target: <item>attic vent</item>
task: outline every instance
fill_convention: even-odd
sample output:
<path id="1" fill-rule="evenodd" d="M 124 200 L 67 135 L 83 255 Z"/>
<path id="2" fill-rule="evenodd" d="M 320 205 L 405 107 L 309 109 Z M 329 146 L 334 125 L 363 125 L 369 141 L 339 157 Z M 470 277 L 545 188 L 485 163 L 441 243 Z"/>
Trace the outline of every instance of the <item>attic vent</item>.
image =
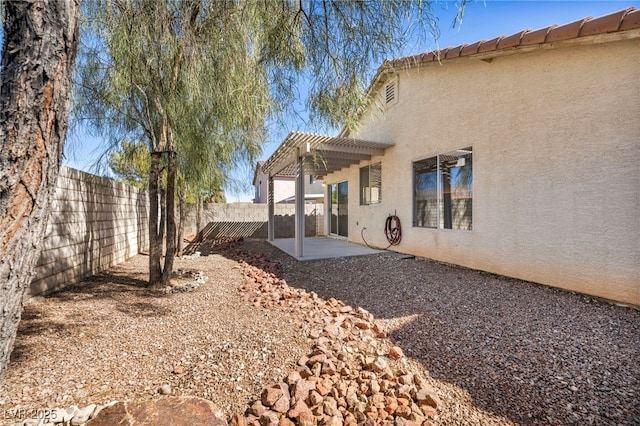
<path id="1" fill-rule="evenodd" d="M 395 78 L 385 86 L 384 97 L 385 95 L 385 106 L 388 107 L 394 105 L 397 101 L 397 90 L 398 80 L 399 79 Z"/>

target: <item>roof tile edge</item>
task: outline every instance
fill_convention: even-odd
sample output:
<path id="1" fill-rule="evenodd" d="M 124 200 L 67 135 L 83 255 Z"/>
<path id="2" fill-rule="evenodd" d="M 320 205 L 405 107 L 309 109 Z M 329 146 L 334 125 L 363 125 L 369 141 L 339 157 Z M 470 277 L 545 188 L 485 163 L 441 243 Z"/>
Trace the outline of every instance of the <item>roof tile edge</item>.
<path id="1" fill-rule="evenodd" d="M 493 52 L 504 50 L 548 44 L 554 42 L 553 37 L 564 33 L 572 26 L 577 26 L 578 30 L 572 38 L 576 39 L 583 37 L 640 29 L 640 8 L 631 7 L 595 18 L 588 17 L 562 25 L 554 24 L 535 30 L 524 30 L 509 36 L 503 35 L 490 40 L 480 40 L 474 43 L 461 45 L 442 49 L 423 52 L 413 55 L 392 59 L 385 60 L 378 69 L 366 91 L 370 93 L 384 80 L 383 75 L 395 73 L 398 68 L 408 68 L 430 63 L 438 63 L 446 59 L 453 59 L 453 55 L 448 52 L 456 53 L 456 58 L 467 57 L 478 55 L 485 57 Z M 618 18 L 617 30 L 606 30 L 611 27 L 605 24 Z M 503 39 L 517 38 L 520 42 L 512 46 L 505 42 L 501 43 Z M 339 132 L 340 136 L 347 136 L 350 132 L 346 126 Z M 571 40 L 570 36 L 561 40 Z M 582 33 L 584 27 L 587 23 L 586 30 Z"/>
<path id="2" fill-rule="evenodd" d="M 636 29 L 640 29 L 640 9 L 630 7 L 606 15 L 595 18 L 588 17 L 562 25 L 555 24 L 535 30 L 524 30 L 507 36 L 503 35 L 490 40 L 481 40 L 471 44 L 465 44 L 449 47 L 439 50 L 424 52 L 418 54 L 386 61 L 381 68 L 393 67 L 420 64 L 442 60 L 468 56 L 519 47 L 567 40 L 590 36 Z"/>

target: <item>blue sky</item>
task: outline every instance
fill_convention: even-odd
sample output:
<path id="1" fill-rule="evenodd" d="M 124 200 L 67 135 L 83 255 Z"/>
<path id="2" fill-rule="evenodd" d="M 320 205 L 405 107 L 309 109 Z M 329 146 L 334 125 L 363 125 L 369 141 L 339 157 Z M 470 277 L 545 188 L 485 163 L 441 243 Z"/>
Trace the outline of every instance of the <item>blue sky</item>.
<path id="1" fill-rule="evenodd" d="M 640 1 L 471 1 L 467 4 L 461 25 L 451 30 L 451 25 L 456 12 L 456 2 L 435 1 L 434 10 L 438 19 L 441 35 L 437 43 L 433 40 L 416 40 L 414 44 L 406 46 L 404 54 L 413 54 L 433 49 L 437 47 L 441 48 L 474 42 L 483 39 L 491 39 L 500 35 L 509 35 L 524 29 L 535 29 L 554 24 L 563 24 L 577 20 L 587 16 L 597 17 L 632 6 L 640 8 Z M 64 165 L 90 171 L 103 150 L 100 141 L 79 131 L 78 133 L 69 135 L 65 149 Z M 227 202 L 250 201 L 253 196 L 253 189 L 250 185 L 253 175 L 252 167 L 248 165 L 239 169 L 234 173 L 235 187 L 226 191 Z M 274 129 L 265 145 L 261 159 L 267 159 L 279 145 L 286 134 L 286 130 Z M 292 128 L 288 130 L 311 131 L 316 130 L 305 127 L 304 117 L 290 120 Z M 379 64 L 372 64 L 372 68 L 376 69 Z"/>

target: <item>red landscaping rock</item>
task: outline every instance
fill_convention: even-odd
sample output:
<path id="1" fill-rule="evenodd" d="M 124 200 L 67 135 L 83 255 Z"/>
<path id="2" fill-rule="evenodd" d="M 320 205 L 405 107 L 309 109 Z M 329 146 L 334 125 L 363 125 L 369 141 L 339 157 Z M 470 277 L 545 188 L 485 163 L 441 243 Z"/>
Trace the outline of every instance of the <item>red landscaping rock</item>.
<path id="1" fill-rule="evenodd" d="M 432 407 L 438 409 L 442 404 L 435 391 L 435 390 L 428 388 L 423 388 L 417 393 L 416 398 L 419 404 L 427 405 Z"/>
<path id="2" fill-rule="evenodd" d="M 233 415 L 229 423 L 230 426 L 247 426 L 246 419 L 241 414 L 237 413 Z"/>
<path id="3" fill-rule="evenodd" d="M 283 390 L 279 387 L 275 387 L 265 388 L 261 395 L 261 400 L 263 405 L 268 407 L 272 407 L 283 395 Z"/>
<path id="4" fill-rule="evenodd" d="M 248 425 L 270 426 L 278 424 L 284 426 L 295 424 L 307 426 L 370 425 L 408 426 L 419 425 L 436 416 L 441 403 L 433 389 L 427 386 L 424 376 L 397 369 L 404 354 L 400 347 L 392 344 L 382 326 L 376 323 L 373 315 L 361 307 L 352 308 L 333 298 L 325 301 L 312 292 L 290 288 L 273 273 L 258 269 L 262 267 L 277 271 L 277 266 L 254 257 L 253 264 L 243 263 L 245 276 L 249 278 L 242 288 L 248 302 L 267 308 L 300 310 L 305 315 L 292 317 L 292 321 L 314 344 L 312 352 L 299 359 L 296 369 L 282 378 L 283 382 L 264 389 L 259 400 L 252 405 L 245 420 Z M 234 426 L 244 426 L 234 417 Z"/>
<path id="5" fill-rule="evenodd" d="M 307 405 L 303 400 L 298 400 L 291 408 L 286 415 L 290 418 L 300 420 L 299 418 L 304 414 L 311 414 L 311 411 Z"/>
<path id="6" fill-rule="evenodd" d="M 124 402 L 120 402 L 104 409 L 92 420 L 87 423 L 88 426 L 191 426 L 197 424 L 205 424 L 213 426 L 226 426 L 227 424 L 221 411 L 210 401 L 195 397 L 164 397 L 157 400 Z"/>
<path id="7" fill-rule="evenodd" d="M 397 360 L 403 357 L 405 355 L 404 354 L 401 348 L 397 346 L 395 346 L 391 348 L 389 352 L 389 357 L 395 360 Z"/>

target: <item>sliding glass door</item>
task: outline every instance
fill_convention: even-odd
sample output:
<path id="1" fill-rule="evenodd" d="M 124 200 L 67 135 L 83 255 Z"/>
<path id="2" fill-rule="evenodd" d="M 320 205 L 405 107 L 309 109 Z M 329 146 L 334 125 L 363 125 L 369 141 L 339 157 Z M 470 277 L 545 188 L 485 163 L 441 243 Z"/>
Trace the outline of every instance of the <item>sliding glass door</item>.
<path id="1" fill-rule="evenodd" d="M 330 227 L 329 234 L 345 237 L 348 237 L 348 182 L 344 181 L 336 184 L 330 184 L 329 189 L 329 201 Z"/>

